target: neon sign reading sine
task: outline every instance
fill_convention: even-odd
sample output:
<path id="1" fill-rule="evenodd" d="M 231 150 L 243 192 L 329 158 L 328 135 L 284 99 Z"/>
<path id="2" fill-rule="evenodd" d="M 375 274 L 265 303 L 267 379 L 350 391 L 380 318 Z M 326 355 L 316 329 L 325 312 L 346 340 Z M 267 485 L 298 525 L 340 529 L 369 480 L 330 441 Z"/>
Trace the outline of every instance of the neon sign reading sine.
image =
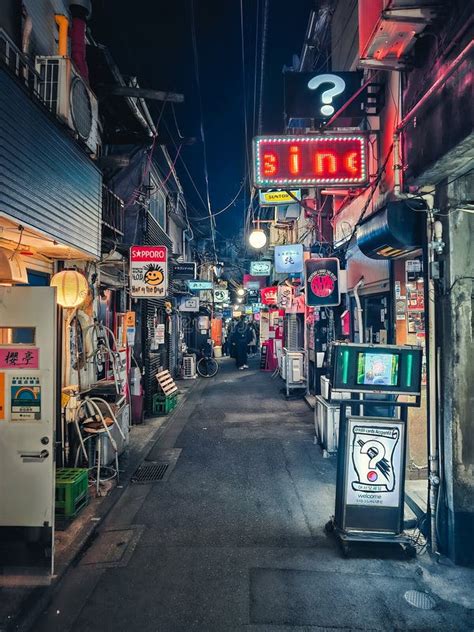
<path id="1" fill-rule="evenodd" d="M 303 186 L 308 185 L 359 186 L 367 183 L 367 145 L 364 135 L 354 135 L 335 134 L 322 136 L 303 136 L 257 137 L 254 142 L 254 185 L 263 188 L 274 186 Z"/>

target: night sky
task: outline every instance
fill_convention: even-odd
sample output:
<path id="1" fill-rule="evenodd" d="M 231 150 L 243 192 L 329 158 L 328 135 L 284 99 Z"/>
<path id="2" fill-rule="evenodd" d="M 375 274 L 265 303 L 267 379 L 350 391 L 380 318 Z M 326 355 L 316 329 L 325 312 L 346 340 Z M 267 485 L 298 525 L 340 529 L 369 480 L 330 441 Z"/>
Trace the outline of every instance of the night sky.
<path id="1" fill-rule="evenodd" d="M 187 138 L 196 138 L 196 144 L 183 146 L 181 154 L 202 196 L 206 200 L 200 129 L 199 101 L 195 75 L 192 42 L 191 0 L 95 0 L 91 29 L 96 41 L 107 46 L 123 75 L 137 76 L 141 87 L 184 93 L 185 103 L 174 106 L 180 133 Z M 207 146 L 211 204 L 212 212 L 218 211 L 231 201 L 243 180 L 245 167 L 244 112 L 240 18 L 240 0 L 195 0 L 195 21 L 200 71 L 203 117 Z M 283 86 L 282 67 L 291 64 L 293 54 L 300 54 L 311 8 L 315 5 L 315 0 L 270 0 L 263 106 L 263 133 L 283 132 Z M 244 0 L 244 18 L 247 103 L 249 138 L 253 135 L 255 43 L 257 0 Z M 226 237 L 235 234 L 242 226 L 244 214 L 244 197 L 243 192 L 234 206 L 217 218 L 217 230 Z M 186 174 L 183 164 L 179 158 L 176 165 L 186 195 L 190 217 L 205 216 L 207 211 Z M 165 124 L 178 144 L 178 132 L 170 105 L 166 105 L 159 130 L 168 135 Z M 160 116 L 161 104 L 148 101 L 155 120 Z M 172 158 L 177 154 L 172 142 L 168 147 Z M 264 0 L 260 0 L 261 15 Z"/>

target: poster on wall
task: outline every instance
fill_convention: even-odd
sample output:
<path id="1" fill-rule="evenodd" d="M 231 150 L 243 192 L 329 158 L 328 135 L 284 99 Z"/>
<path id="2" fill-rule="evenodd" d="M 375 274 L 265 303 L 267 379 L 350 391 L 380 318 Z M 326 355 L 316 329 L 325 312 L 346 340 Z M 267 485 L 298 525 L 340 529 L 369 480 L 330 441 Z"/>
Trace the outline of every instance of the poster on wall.
<path id="1" fill-rule="evenodd" d="M 277 303 L 278 307 L 282 309 L 286 309 L 290 308 L 292 304 L 293 294 L 293 287 L 286 285 L 279 285 L 278 288 L 277 299 Z"/>
<path id="2" fill-rule="evenodd" d="M 167 296 L 168 284 L 168 251 L 166 246 L 132 246 L 130 249 L 130 294 L 132 298 L 160 298 Z"/>
<path id="3" fill-rule="evenodd" d="M 339 260 L 336 258 L 316 258 L 307 260 L 305 264 L 306 278 L 306 304 L 313 307 L 320 306 L 335 306 L 339 305 L 341 301 L 339 280 L 340 272 Z"/>
<path id="4" fill-rule="evenodd" d="M 10 395 L 10 417 L 12 421 L 37 421 L 41 420 L 41 389 L 40 378 L 36 376 L 13 376 L 11 380 Z"/>
<path id="5" fill-rule="evenodd" d="M 348 441 L 346 478 L 346 505 L 353 505 L 387 507 L 398 507 L 400 503 L 400 484 L 402 477 L 404 434 L 404 423 L 394 421 L 389 423 L 376 419 L 350 418 L 349 422 L 347 440 Z"/>

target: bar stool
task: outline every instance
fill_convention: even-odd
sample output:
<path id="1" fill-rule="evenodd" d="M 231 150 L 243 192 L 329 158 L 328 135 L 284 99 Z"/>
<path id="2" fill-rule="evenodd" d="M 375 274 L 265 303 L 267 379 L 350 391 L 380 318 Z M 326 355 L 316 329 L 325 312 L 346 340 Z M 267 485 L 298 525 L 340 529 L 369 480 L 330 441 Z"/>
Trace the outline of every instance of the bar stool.
<path id="1" fill-rule="evenodd" d="M 118 450 L 117 444 L 111 433 L 111 429 L 116 426 L 123 440 L 125 441 L 125 436 L 108 402 L 98 397 L 86 397 L 81 403 L 76 412 L 75 423 L 78 434 L 80 445 L 76 454 L 76 466 L 81 449 L 85 458 L 89 464 L 89 457 L 84 443 L 89 439 L 95 438 L 95 447 L 96 461 L 94 467 L 96 470 L 96 487 L 97 495 L 100 495 L 101 468 L 108 467 L 115 472 L 107 481 L 117 476 L 117 482 L 119 482 L 119 473 Z M 107 439 L 110 441 L 112 447 L 115 453 L 115 469 L 109 466 L 102 466 L 102 454 L 103 450 L 102 441 Z M 79 411 L 84 408 L 87 416 L 82 421 L 82 430 L 79 424 Z M 98 404 L 100 403 L 106 407 L 108 413 L 105 416 Z M 82 433 L 87 435 L 85 440 Z"/>

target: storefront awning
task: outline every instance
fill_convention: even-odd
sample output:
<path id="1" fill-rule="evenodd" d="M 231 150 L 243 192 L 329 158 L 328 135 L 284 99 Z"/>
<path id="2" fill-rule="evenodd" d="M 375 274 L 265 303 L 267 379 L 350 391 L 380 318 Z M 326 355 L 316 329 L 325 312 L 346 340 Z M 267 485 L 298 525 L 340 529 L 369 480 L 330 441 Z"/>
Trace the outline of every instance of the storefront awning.
<path id="1" fill-rule="evenodd" d="M 395 259 L 405 256 L 410 252 L 421 247 L 425 213 L 427 206 L 425 201 L 420 198 L 412 198 L 405 200 L 397 200 L 388 202 L 386 206 L 363 222 L 357 231 L 357 243 L 361 251 L 368 257 L 374 259 Z"/>

